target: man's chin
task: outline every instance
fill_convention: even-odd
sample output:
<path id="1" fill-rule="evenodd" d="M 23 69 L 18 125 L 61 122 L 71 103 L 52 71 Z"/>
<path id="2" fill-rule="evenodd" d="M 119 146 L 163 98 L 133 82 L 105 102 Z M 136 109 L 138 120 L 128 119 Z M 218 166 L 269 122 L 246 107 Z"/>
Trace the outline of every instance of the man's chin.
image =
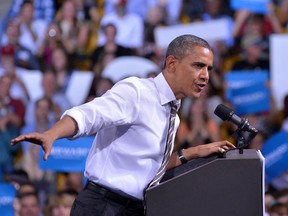
<path id="1" fill-rule="evenodd" d="M 201 95 L 200 93 L 195 93 L 190 96 L 190 97 L 194 99 L 198 99 Z"/>

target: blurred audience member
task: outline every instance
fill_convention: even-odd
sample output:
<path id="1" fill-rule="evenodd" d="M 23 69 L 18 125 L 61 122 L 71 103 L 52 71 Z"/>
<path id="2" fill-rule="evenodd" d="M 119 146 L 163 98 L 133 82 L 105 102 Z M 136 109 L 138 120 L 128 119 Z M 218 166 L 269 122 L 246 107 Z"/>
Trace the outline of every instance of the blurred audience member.
<path id="1" fill-rule="evenodd" d="M 74 69 L 75 68 L 71 67 L 71 62 L 69 61 L 69 57 L 67 52 L 66 52 L 64 48 L 59 46 L 52 51 L 52 55 L 51 68 L 53 72 L 54 72 L 56 76 L 56 80 L 57 90 L 58 91 L 65 93 L 67 87 L 70 79 L 71 74 Z"/>
<path id="2" fill-rule="evenodd" d="M 47 197 L 49 195 L 56 192 L 56 183 L 57 177 L 55 172 L 47 170 L 42 170 L 39 166 L 39 159 L 41 147 L 30 144 L 28 147 L 27 152 L 23 155 L 22 159 L 16 166 L 22 169 L 23 169 L 28 173 L 29 179 L 33 184 L 37 190 L 39 195 L 39 200 L 41 196 L 41 198 L 40 203 L 44 203 L 44 201 Z"/>
<path id="3" fill-rule="evenodd" d="M 64 1 L 60 8 L 57 12 L 57 14 L 55 18 L 55 21 L 57 21 L 60 28 L 60 30 L 62 34 L 62 39 L 61 41 L 63 46 L 69 55 L 70 54 L 74 54 L 77 48 L 77 41 L 78 33 L 80 30 L 81 26 L 81 22 L 77 18 L 76 8 L 75 3 L 71 0 L 67 0 L 65 1 Z"/>
<path id="4" fill-rule="evenodd" d="M 265 40 L 267 41 L 269 36 L 273 33 L 280 33 L 281 29 L 279 21 L 276 17 L 273 11 L 274 10 L 270 10 L 270 13 L 264 14 L 265 15 L 261 14 L 254 13 L 248 10 L 239 10 L 235 12 L 235 16 L 234 20 L 235 20 L 234 28 L 232 33 L 234 38 L 235 38 L 237 43 L 240 44 L 241 42 L 241 38 L 248 34 L 248 36 L 252 35 L 257 38 L 261 40 Z"/>
<path id="5" fill-rule="evenodd" d="M 4 176 L 4 181 L 11 184 L 15 187 L 16 191 L 18 191 L 20 189 L 21 185 L 25 184 L 29 182 L 30 182 L 29 177 L 27 172 L 23 169 L 14 168 L 12 172 Z"/>
<path id="6" fill-rule="evenodd" d="M 90 1 L 84 0 L 72 0 L 75 6 L 76 13 L 76 17 L 77 21 L 82 23 L 86 21 L 88 18 L 89 20 L 88 11 L 91 3 L 88 2 Z"/>
<path id="7" fill-rule="evenodd" d="M 18 198 L 19 200 L 20 207 L 19 212 L 19 216 L 41 216 L 42 214 L 42 212 L 39 200 L 37 193 L 24 193 L 20 195 L 19 196 Z"/>
<path id="8" fill-rule="evenodd" d="M 157 27 L 166 26 L 164 18 L 165 14 L 164 13 L 159 7 L 155 6 L 151 7 L 149 7 L 147 16 L 144 22 L 144 42 L 139 54 L 140 55 L 150 59 L 153 55 L 156 57 L 163 59 L 163 54 L 161 53 L 165 53 L 156 45 L 155 36 L 155 32 L 154 32 Z M 153 61 L 158 65 L 157 61 L 159 61 L 160 60 Z"/>
<path id="9" fill-rule="evenodd" d="M 126 9 L 126 5 L 127 1 L 125 0 L 116 0 L 114 2 L 115 12 L 111 12 L 104 15 L 101 20 L 101 27 L 111 23 L 115 25 L 117 30 L 116 43 L 122 46 L 130 48 L 137 50 L 143 46 L 144 21 L 139 15 L 131 13 L 127 13 Z M 106 40 L 105 36 L 100 32 L 99 39 L 99 44 L 101 45 L 105 44 Z"/>
<path id="10" fill-rule="evenodd" d="M 268 212 L 270 216 L 288 216 L 288 210 L 287 206 L 283 203 L 275 202 L 277 203 L 272 204 L 270 207 Z"/>
<path id="11" fill-rule="evenodd" d="M 51 120 L 50 116 L 53 111 L 53 103 L 51 99 L 46 96 L 45 96 L 35 101 L 35 105 L 34 114 L 34 121 L 31 121 L 27 122 L 21 130 L 21 133 L 29 133 L 35 131 L 39 132 L 43 132 L 50 128 L 55 122 L 56 121 Z M 30 144 L 26 142 L 22 142 L 22 148 L 24 155 L 28 150 Z"/>
<path id="12" fill-rule="evenodd" d="M 73 67 L 78 70 L 82 71 L 86 71 L 91 69 L 91 64 L 92 62 L 90 57 L 92 53 L 98 46 L 98 33 L 100 29 L 100 22 L 101 18 L 98 10 L 99 10 L 97 5 L 93 4 L 87 9 L 87 11 L 88 19 L 82 24 L 81 29 L 78 34 L 76 51 L 73 56 Z"/>
<path id="13" fill-rule="evenodd" d="M 21 184 L 20 185 L 19 189 L 17 190 L 17 194 L 20 195 L 26 193 L 38 193 L 37 189 L 33 183 L 28 180 L 28 181 Z"/>
<path id="14" fill-rule="evenodd" d="M 20 130 L 24 123 L 25 107 L 22 101 L 11 97 L 10 92 L 13 80 L 10 75 L 4 75 L 0 77 L 0 166 L 3 173 L 11 173 L 14 168 L 14 157 L 21 149 L 21 147 L 12 147 L 10 144 L 11 139 L 15 136 L 19 135 Z"/>
<path id="15" fill-rule="evenodd" d="M 62 40 L 62 35 L 59 27 L 57 22 L 52 22 L 47 28 L 45 33 L 43 41 L 40 46 L 38 50 L 37 55 L 38 57 L 41 61 L 42 70 L 46 70 L 50 68 L 51 68 L 52 60 L 52 54 L 54 50 L 55 49 L 60 46 L 61 46 Z"/>
<path id="16" fill-rule="evenodd" d="M 155 6 L 159 8 L 162 12 L 164 15 L 164 23 L 167 25 L 175 25 L 180 23 L 180 16 L 182 8 L 183 0 L 155 0 L 151 2 L 148 9 L 149 11 L 149 8 Z"/>
<path id="17" fill-rule="evenodd" d="M 90 90 L 89 92 L 86 100 L 87 102 L 92 100 L 96 97 L 100 97 L 102 95 L 111 88 L 114 84 L 114 83 L 111 79 L 102 77 L 98 79 L 100 80 L 94 78 L 91 85 Z"/>
<path id="18" fill-rule="evenodd" d="M 38 70 L 40 69 L 40 65 L 38 60 L 34 54 L 32 54 L 31 50 L 28 49 L 19 43 L 20 31 L 19 24 L 14 20 L 10 20 L 7 26 L 6 31 L 1 39 L 2 39 L 1 44 L 2 42 L 2 49 L 6 50 L 10 49 L 11 54 L 14 53 L 15 61 L 15 65 L 22 68 L 34 70 Z"/>
<path id="19" fill-rule="evenodd" d="M 76 197 L 77 193 L 78 192 L 72 191 L 68 191 L 64 190 L 62 191 L 61 191 L 48 197 L 47 202 L 44 209 L 44 216 L 69 216 L 70 214 L 71 208 L 74 201 Z"/>
<path id="20" fill-rule="evenodd" d="M 26 0 L 22 3 L 19 13 L 15 19 L 19 24 L 20 26 L 20 32 L 19 43 L 23 46 L 31 51 L 33 55 L 36 55 L 39 48 L 43 40 L 45 32 L 46 29 L 48 24 L 46 21 L 39 19 L 34 19 L 33 15 L 34 13 L 34 6 L 32 1 Z"/>
<path id="21" fill-rule="evenodd" d="M 260 38 L 254 35 L 246 35 L 242 38 L 241 43 L 241 52 L 239 60 L 236 60 L 232 66 L 231 71 L 237 70 L 235 71 L 244 70 L 265 70 L 269 72 L 270 68 L 270 62 L 268 57 L 266 53 L 266 56 L 264 52 L 266 46 L 265 41 L 264 41 Z"/>
<path id="22" fill-rule="evenodd" d="M 13 203 L 14 215 L 15 216 L 19 216 L 19 214 L 21 207 L 19 200 L 19 197 L 23 195 L 23 194 L 32 193 L 38 194 L 38 192 L 35 186 L 28 179 L 28 175 L 26 181 L 19 184 L 19 189 L 17 186 L 16 194 L 16 198 Z"/>
<path id="23" fill-rule="evenodd" d="M 23 154 L 22 159 L 14 166 L 18 168 L 25 170 L 29 177 L 29 179 L 33 184 L 37 190 L 39 194 L 39 198 L 42 204 L 43 204 L 48 195 L 56 191 L 56 173 L 49 171 L 42 170 L 39 166 L 39 158 L 40 150 L 39 146 L 35 146 L 28 142 L 23 142 L 22 144 Z M 35 102 L 35 106 L 34 121 L 31 121 L 26 124 L 21 131 L 21 133 L 29 132 L 33 132 L 35 131 L 40 132 L 50 127 L 54 123 L 48 118 L 51 113 L 53 108 L 53 104 L 50 98 L 44 96 L 44 97 L 39 99 Z"/>
<path id="24" fill-rule="evenodd" d="M 49 114 L 49 121 L 51 122 L 55 121 L 60 118 L 63 112 L 71 107 L 69 100 L 66 95 L 62 92 L 58 90 L 57 85 L 57 81 L 55 73 L 50 70 L 47 70 L 43 75 L 41 84 L 43 89 L 43 95 L 39 98 L 45 97 L 49 98 L 53 103 L 53 110 L 54 111 Z M 25 117 L 26 124 L 27 123 L 31 122 L 35 122 L 35 101 L 31 101 L 28 105 L 27 107 L 27 111 Z"/>
<path id="25" fill-rule="evenodd" d="M 101 17 L 100 13 L 99 8 L 96 4 L 92 4 L 89 8 L 88 13 L 89 17 L 88 24 L 90 29 L 89 36 L 87 44 L 87 51 L 90 55 L 98 46 L 98 33 L 100 29 L 100 25 Z"/>
<path id="26" fill-rule="evenodd" d="M 44 0 L 46 1 L 40 0 L 32 0 L 34 7 L 33 15 L 34 19 L 40 19 L 44 20 L 48 23 L 49 23 L 54 19 L 55 11 L 55 1 L 53 0 Z M 19 12 L 21 7 L 21 6 L 25 0 L 13 0 L 11 4 L 11 6 L 8 13 L 8 18 L 15 18 Z"/>
<path id="27" fill-rule="evenodd" d="M 74 191 L 78 193 L 79 192 L 83 189 L 83 173 L 81 172 L 69 172 L 65 174 L 67 175 L 66 176 L 65 187 L 63 190 L 68 191 Z"/>
<path id="28" fill-rule="evenodd" d="M 203 97 L 196 100 L 190 105 L 190 109 L 187 117 L 180 122 L 179 128 L 177 132 L 177 137 L 178 141 L 182 148 L 187 148 L 192 146 L 196 146 L 202 143 L 206 143 L 213 142 L 220 139 L 219 135 L 220 133 L 218 124 L 212 119 L 208 117 L 206 106 L 206 99 Z"/>
<path id="29" fill-rule="evenodd" d="M 112 60 L 117 57 L 122 56 L 132 55 L 133 52 L 132 49 L 125 47 L 121 45 L 116 42 L 116 38 L 118 34 L 118 32 L 114 24 L 108 24 L 104 26 L 103 25 L 103 30 L 106 40 L 105 44 L 96 48 L 92 54 L 91 59 L 92 57 L 92 69 L 94 72 L 95 77 L 99 78 L 100 77 L 103 70 L 108 63 Z M 105 61 L 103 60 L 108 60 L 109 61 Z M 108 56 L 109 58 L 106 57 Z"/>
<path id="30" fill-rule="evenodd" d="M 43 208 L 43 215 L 46 216 L 58 216 L 59 214 L 59 212 L 57 208 L 58 202 L 58 196 L 55 192 L 54 194 L 49 195 L 46 200 L 45 203 L 44 207 Z"/>
<path id="31" fill-rule="evenodd" d="M 234 22 L 233 18 L 231 17 L 231 13 L 228 8 L 228 11 L 227 8 L 227 1 L 219 0 L 204 0 L 203 6 L 203 12 L 200 17 L 202 21 L 207 22 L 215 20 L 219 20 L 224 19 L 226 20 L 228 26 L 227 27 L 229 32 L 232 32 L 233 28 Z M 222 58 L 229 52 L 231 48 L 234 44 L 234 40 L 232 34 L 228 39 L 224 40 L 220 40 L 210 41 L 211 46 L 212 45 L 214 52 L 214 61 L 215 66 L 218 70 L 222 71 Z"/>
<path id="32" fill-rule="evenodd" d="M 16 98 L 14 99 L 19 99 L 25 104 L 29 101 L 30 97 L 26 86 L 21 77 L 21 69 L 17 68 L 15 64 L 15 52 L 13 46 L 9 45 L 1 48 L 1 61 L 0 76 L 3 75 L 8 75 L 12 78 L 13 82 L 10 91 L 11 97 Z"/>

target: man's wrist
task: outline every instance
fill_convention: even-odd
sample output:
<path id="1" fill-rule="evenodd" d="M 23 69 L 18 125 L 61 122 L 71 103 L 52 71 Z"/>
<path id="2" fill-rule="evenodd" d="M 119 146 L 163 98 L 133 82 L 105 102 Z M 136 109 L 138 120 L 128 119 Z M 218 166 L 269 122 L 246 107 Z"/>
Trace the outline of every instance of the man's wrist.
<path id="1" fill-rule="evenodd" d="M 188 162 L 188 160 L 184 157 L 182 149 L 179 149 L 177 153 L 178 155 L 178 157 L 181 163 L 184 164 Z"/>

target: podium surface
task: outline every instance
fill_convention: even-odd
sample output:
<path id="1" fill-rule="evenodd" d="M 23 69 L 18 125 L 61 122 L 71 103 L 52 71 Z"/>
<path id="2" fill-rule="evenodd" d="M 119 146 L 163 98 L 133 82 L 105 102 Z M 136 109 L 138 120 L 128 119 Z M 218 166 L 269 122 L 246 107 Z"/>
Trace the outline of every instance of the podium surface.
<path id="1" fill-rule="evenodd" d="M 263 167 L 264 159 L 262 155 L 259 151 L 248 149 L 244 149 L 242 154 L 237 150 L 228 151 L 222 158 L 214 156 L 207 158 L 196 159 L 174 169 L 167 171 L 162 182 L 158 185 L 147 189 L 146 194 L 146 215 L 149 216 L 203 216 L 264 216 L 264 178 L 263 180 L 264 171 Z"/>

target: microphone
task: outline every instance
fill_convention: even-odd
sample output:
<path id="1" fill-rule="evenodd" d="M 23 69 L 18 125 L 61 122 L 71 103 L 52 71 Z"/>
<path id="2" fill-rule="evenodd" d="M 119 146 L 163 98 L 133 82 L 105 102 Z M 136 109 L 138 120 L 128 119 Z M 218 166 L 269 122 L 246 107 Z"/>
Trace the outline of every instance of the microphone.
<path id="1" fill-rule="evenodd" d="M 258 130 L 253 127 L 249 124 L 248 120 L 244 118 L 243 119 L 236 115 L 233 110 L 222 104 L 219 104 L 216 108 L 214 112 L 215 116 L 216 115 L 224 121 L 229 121 L 237 125 L 239 129 L 239 130 L 251 132 L 254 134 L 258 134 Z"/>

